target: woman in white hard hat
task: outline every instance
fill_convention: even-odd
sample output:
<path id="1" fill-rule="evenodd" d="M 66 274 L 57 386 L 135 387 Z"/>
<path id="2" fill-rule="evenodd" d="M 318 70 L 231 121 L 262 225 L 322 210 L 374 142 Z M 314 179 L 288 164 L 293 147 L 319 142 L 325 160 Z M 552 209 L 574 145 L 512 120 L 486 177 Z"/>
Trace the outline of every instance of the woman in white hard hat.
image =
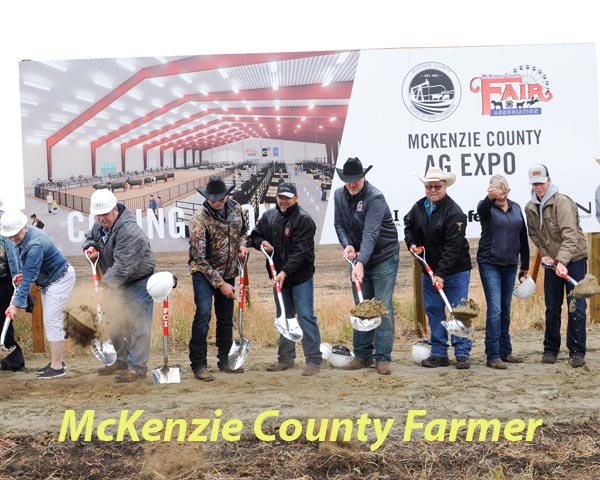
<path id="1" fill-rule="evenodd" d="M 506 363 L 520 363 L 522 360 L 512 354 L 512 346 L 509 334 L 512 296 L 518 269 L 519 278 L 526 276 L 529 268 L 529 248 L 526 223 L 520 205 L 508 198 L 510 190 L 508 182 L 502 175 L 494 175 L 490 181 L 486 197 L 479 202 L 477 210 L 482 229 L 477 256 L 479 271 L 487 303 L 485 348 L 487 359 L 487 366 L 497 369 L 506 369 Z"/>
<path id="2" fill-rule="evenodd" d="M 63 309 L 74 286 L 76 278 L 74 269 L 54 244 L 51 238 L 38 228 L 29 228 L 27 216 L 18 210 L 4 212 L 0 220 L 0 234 L 18 245 L 22 267 L 23 277 L 13 300 L 5 312 L 6 315 L 16 315 L 18 308 L 26 309 L 27 305 L 27 297 L 32 284 L 36 283 L 40 288 L 42 301 L 44 329 L 51 353 L 51 360 L 49 364 L 37 370 L 38 378 L 49 379 L 65 376 L 66 367 L 63 360 L 64 346 Z"/>

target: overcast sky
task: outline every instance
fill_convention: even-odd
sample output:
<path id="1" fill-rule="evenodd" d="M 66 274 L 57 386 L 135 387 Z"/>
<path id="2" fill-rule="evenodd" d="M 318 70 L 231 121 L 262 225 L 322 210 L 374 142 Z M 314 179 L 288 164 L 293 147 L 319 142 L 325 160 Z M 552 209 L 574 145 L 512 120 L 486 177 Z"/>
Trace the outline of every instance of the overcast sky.
<path id="1" fill-rule="evenodd" d="M 477 1 L 467 0 L 392 1 L 320 0 L 253 0 L 230 0 L 212 3 L 198 0 L 172 0 L 168 2 L 153 0 L 104 0 L 100 2 L 85 2 L 70 0 L 10 1 L 10 11 L 3 11 L 3 26 L 0 30 L 0 74 L 2 161 L 3 173 L 0 177 L 0 192 L 6 201 L 22 203 L 22 176 L 15 178 L 13 162 L 22 158 L 19 94 L 18 62 L 23 59 L 42 60 L 83 58 L 234 53 L 311 50 L 537 44 L 560 43 L 595 43 L 598 49 L 600 34 L 596 13 L 591 10 L 594 2 L 573 0 L 559 4 L 534 0 Z M 10 175 L 4 175 L 7 164 L 11 166 Z M 90 5 L 99 5 L 98 11 Z"/>

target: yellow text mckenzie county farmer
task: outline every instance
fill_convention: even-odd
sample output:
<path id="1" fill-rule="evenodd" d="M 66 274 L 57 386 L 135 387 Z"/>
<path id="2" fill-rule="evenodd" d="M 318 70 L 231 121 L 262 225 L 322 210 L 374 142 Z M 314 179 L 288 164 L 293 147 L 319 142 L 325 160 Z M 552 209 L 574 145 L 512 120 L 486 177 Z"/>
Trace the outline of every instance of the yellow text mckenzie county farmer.
<path id="1" fill-rule="evenodd" d="M 278 441 L 291 442 L 304 439 L 310 442 L 335 441 L 366 443 L 371 451 L 378 450 L 391 433 L 401 435 L 404 442 L 423 440 L 431 442 L 453 442 L 460 439 L 470 442 L 497 442 L 501 440 L 512 442 L 531 442 L 538 427 L 542 426 L 544 419 L 513 419 L 507 420 L 476 418 L 428 418 L 426 410 L 408 410 L 402 430 L 394 431 L 395 418 L 374 418 L 365 412 L 356 418 L 281 418 L 281 411 L 274 409 L 266 410 L 257 415 L 250 428 L 246 428 L 242 420 L 236 418 L 224 419 L 222 409 L 215 409 L 211 418 L 169 418 L 161 419 L 145 415 L 145 410 L 122 410 L 118 416 L 98 419 L 95 410 L 83 410 L 79 418 L 76 410 L 65 410 L 58 441 L 91 441 L 94 437 L 101 441 L 122 441 L 126 440 L 156 442 L 215 442 L 219 441 L 238 442 L 244 434 L 253 434 L 259 441 L 270 442 Z"/>

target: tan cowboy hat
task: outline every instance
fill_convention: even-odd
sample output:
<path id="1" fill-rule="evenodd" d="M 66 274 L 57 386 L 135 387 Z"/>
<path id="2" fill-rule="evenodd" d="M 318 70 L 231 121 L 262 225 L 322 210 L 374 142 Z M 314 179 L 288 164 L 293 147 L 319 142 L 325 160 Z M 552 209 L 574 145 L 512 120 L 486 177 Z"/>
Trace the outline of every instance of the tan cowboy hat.
<path id="1" fill-rule="evenodd" d="M 444 172 L 438 167 L 430 167 L 423 178 L 419 173 L 419 179 L 424 183 L 432 182 L 437 181 L 445 181 L 447 186 L 450 186 L 454 184 L 456 180 L 456 175 L 451 172 Z"/>

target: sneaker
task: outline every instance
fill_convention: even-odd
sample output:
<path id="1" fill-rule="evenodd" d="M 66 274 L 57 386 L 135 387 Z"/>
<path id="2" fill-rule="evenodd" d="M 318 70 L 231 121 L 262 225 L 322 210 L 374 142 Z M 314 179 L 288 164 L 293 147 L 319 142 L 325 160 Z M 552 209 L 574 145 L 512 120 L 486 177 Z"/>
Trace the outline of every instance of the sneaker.
<path id="1" fill-rule="evenodd" d="M 424 367 L 430 368 L 445 367 L 450 365 L 449 359 L 447 357 L 431 356 L 421 362 L 421 365 Z"/>
<path id="2" fill-rule="evenodd" d="M 129 383 L 134 382 L 138 380 L 146 378 L 146 375 L 144 375 L 128 369 L 122 369 L 115 377 L 115 381 L 121 383 Z"/>
<path id="3" fill-rule="evenodd" d="M 577 368 L 585 366 L 585 360 L 584 356 L 580 355 L 574 355 L 571 359 L 571 364 L 573 368 Z"/>
<path id="4" fill-rule="evenodd" d="M 542 363 L 547 364 L 553 364 L 556 362 L 557 356 L 557 355 L 551 352 L 544 352 L 542 359 Z"/>
<path id="5" fill-rule="evenodd" d="M 38 375 L 43 373 L 51 367 L 51 363 L 49 363 L 43 367 L 36 369 L 35 373 L 38 374 Z M 62 368 L 66 371 L 68 368 L 64 361 L 62 363 Z"/>
<path id="6" fill-rule="evenodd" d="M 307 363 L 302 373 L 303 376 L 313 376 L 319 373 L 320 369 L 320 365 L 319 365 L 312 363 Z"/>
<path id="7" fill-rule="evenodd" d="M 391 373 L 391 366 L 389 362 L 380 362 L 376 364 L 376 369 L 378 374 L 383 375 L 390 375 Z"/>
<path id="8" fill-rule="evenodd" d="M 368 368 L 374 365 L 374 360 L 372 359 L 364 359 L 356 357 L 355 356 L 347 366 L 342 369 L 347 370 L 356 370 L 364 368 Z"/>
<path id="9" fill-rule="evenodd" d="M 511 354 L 505 357 L 502 357 L 501 360 L 506 363 L 522 363 L 523 361 L 523 359 L 519 357 L 515 356 Z"/>
<path id="10" fill-rule="evenodd" d="M 219 366 L 219 370 L 222 372 L 232 374 L 237 374 L 244 373 L 244 368 L 239 368 L 235 370 L 231 369 L 231 367 L 227 364 L 223 366 Z"/>
<path id="11" fill-rule="evenodd" d="M 455 365 L 456 369 L 470 369 L 470 365 L 469 358 L 461 356 L 457 356 L 456 359 L 456 363 Z"/>
<path id="12" fill-rule="evenodd" d="M 44 379 L 48 379 L 61 377 L 66 375 L 65 369 L 64 368 L 58 369 L 53 369 L 52 367 L 48 367 L 48 368 L 37 376 L 37 378 Z"/>
<path id="13" fill-rule="evenodd" d="M 201 367 L 194 371 L 194 376 L 199 380 L 207 382 L 213 381 L 214 379 L 207 367 Z"/>
<path id="14" fill-rule="evenodd" d="M 495 360 L 488 361 L 486 364 L 488 367 L 496 369 L 506 369 L 507 367 L 503 360 L 501 359 L 493 359 Z"/>
<path id="15" fill-rule="evenodd" d="M 277 362 L 279 363 L 269 366 L 266 370 L 270 372 L 276 372 L 283 371 L 294 368 L 294 364 L 289 364 L 281 362 Z"/>

